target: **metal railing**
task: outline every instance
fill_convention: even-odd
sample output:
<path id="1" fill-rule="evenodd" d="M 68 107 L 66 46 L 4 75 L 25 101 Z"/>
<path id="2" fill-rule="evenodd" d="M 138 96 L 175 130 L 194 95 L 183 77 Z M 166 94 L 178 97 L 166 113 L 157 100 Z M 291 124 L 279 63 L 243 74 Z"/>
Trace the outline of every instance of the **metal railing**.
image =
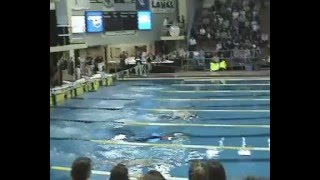
<path id="1" fill-rule="evenodd" d="M 209 70 L 210 68 L 210 63 L 214 58 L 214 54 L 220 54 L 218 57 L 219 60 L 223 60 L 222 59 L 226 61 L 228 66 L 228 69 L 234 70 L 236 68 L 240 67 L 240 69 L 245 69 L 246 64 L 247 65 L 262 65 L 269 66 L 269 63 L 263 60 L 264 59 L 268 59 L 262 55 L 260 50 L 250 49 L 252 50 L 230 50 L 208 51 L 201 51 L 203 52 L 195 51 L 188 51 L 188 53 L 187 57 L 183 58 L 181 65 L 183 70 L 190 70 L 194 69 L 201 70 Z M 221 56 L 222 53 L 223 56 Z"/>
<path id="2" fill-rule="evenodd" d="M 126 69 L 119 71 L 114 73 L 117 78 L 125 78 L 129 77 L 133 75 L 137 76 L 141 76 L 146 77 L 149 72 L 151 71 L 152 67 L 147 63 L 143 63 L 145 64 L 141 64 L 135 65 Z"/>

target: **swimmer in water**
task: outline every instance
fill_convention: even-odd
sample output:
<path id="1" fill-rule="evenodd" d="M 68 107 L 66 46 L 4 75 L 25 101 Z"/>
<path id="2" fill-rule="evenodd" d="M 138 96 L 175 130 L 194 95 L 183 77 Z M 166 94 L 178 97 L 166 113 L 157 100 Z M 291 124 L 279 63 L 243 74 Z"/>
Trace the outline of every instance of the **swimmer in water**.
<path id="1" fill-rule="evenodd" d="M 173 138 L 169 136 L 162 136 L 156 133 L 152 133 L 150 136 L 141 138 L 136 138 L 133 140 L 140 142 L 157 142 L 163 140 L 169 140 L 169 141 Z"/>
<path id="2" fill-rule="evenodd" d="M 137 137 L 135 133 L 128 129 L 122 128 L 116 128 L 112 130 L 115 135 L 112 139 L 113 140 L 117 141 L 122 140 L 120 141 L 137 142 L 148 142 L 153 143 L 151 142 L 168 141 L 177 140 L 181 139 L 185 139 L 190 136 L 183 133 L 177 133 L 179 132 L 167 134 L 165 135 L 161 135 L 157 133 L 153 133 L 150 135 L 146 137 Z"/>
<path id="3" fill-rule="evenodd" d="M 167 114 L 162 115 L 161 118 L 163 118 L 173 120 L 180 120 L 189 121 L 195 118 L 197 118 L 199 117 L 195 114 L 193 114 L 187 111 L 182 111 L 180 112 L 174 112 Z"/>
<path id="4" fill-rule="evenodd" d="M 181 137 L 185 136 L 187 136 L 182 133 L 174 133 L 162 136 L 157 133 L 153 133 L 148 137 L 140 138 L 136 138 L 133 140 L 140 142 L 153 142 L 166 141 L 170 141 L 181 138 Z"/>

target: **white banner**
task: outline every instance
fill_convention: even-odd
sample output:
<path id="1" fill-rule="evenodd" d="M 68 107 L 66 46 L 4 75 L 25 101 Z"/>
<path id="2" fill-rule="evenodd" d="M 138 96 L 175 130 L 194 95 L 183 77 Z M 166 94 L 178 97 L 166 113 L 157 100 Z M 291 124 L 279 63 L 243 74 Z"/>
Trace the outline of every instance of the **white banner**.
<path id="1" fill-rule="evenodd" d="M 175 13 L 176 9 L 176 0 L 150 0 L 150 8 L 153 14 L 154 13 Z"/>

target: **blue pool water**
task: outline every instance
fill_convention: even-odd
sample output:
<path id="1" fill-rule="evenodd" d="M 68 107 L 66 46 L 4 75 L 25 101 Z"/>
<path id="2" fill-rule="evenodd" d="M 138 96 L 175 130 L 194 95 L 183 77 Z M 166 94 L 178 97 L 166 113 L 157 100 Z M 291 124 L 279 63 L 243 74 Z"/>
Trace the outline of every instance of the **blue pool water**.
<path id="1" fill-rule="evenodd" d="M 151 146 L 146 147 L 131 145 L 101 144 L 87 140 L 108 140 L 119 134 L 124 134 L 128 137 L 145 137 L 153 133 L 158 133 L 162 135 L 178 132 L 185 133 L 186 137 L 172 141 L 162 141 L 157 143 L 169 144 L 206 145 L 218 146 L 220 138 L 224 138 L 224 146 L 240 147 L 242 143 L 242 137 L 246 138 L 247 147 L 268 147 L 268 139 L 270 135 L 270 129 L 260 125 L 270 125 L 270 89 L 269 80 L 225 80 L 220 82 L 212 81 L 182 80 L 133 80 L 131 81 L 118 81 L 115 86 L 102 88 L 97 92 L 89 93 L 80 98 L 69 100 L 55 108 L 51 108 L 50 135 L 50 160 L 52 166 L 59 166 L 70 167 L 75 158 L 81 156 L 90 157 L 94 163 L 94 170 L 109 171 L 115 165 L 121 162 L 128 166 L 130 174 L 144 173 L 152 168 L 175 177 L 187 177 L 188 169 L 188 161 L 192 159 L 206 159 L 206 149 L 200 148 L 167 147 Z M 252 151 L 250 156 L 239 156 L 236 150 L 223 150 L 217 158 L 222 162 L 230 179 L 240 179 L 245 176 L 250 175 L 270 177 L 270 151 Z M 51 179 L 56 180 L 69 178 L 69 172 L 51 170 Z M 234 127 L 205 127 L 180 125 L 172 126 L 179 123 L 195 124 L 234 125 Z M 187 111 L 197 116 L 188 120 L 176 118 L 169 118 L 169 116 L 180 114 Z M 92 179 L 107 179 L 107 176 L 93 175 Z M 238 125 L 259 125 L 254 127 L 242 127 Z M 164 125 L 146 123 L 169 123 Z"/>

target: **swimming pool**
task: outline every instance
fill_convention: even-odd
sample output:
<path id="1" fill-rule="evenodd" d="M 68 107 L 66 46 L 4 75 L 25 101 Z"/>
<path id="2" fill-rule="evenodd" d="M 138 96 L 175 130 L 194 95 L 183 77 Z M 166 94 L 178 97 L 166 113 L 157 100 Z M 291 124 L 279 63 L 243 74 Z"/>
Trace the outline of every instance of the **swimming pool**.
<path id="1" fill-rule="evenodd" d="M 248 175 L 270 177 L 270 152 L 268 146 L 268 140 L 270 136 L 270 80 L 261 78 L 255 79 L 236 78 L 232 79 L 187 79 L 181 80 L 140 80 L 118 81 L 115 86 L 102 88 L 97 92 L 88 93 L 81 97 L 69 100 L 55 108 L 51 108 L 50 135 L 50 158 L 51 166 L 57 166 L 70 167 L 74 159 L 79 156 L 88 156 L 94 161 L 94 170 L 108 171 L 119 162 L 126 164 L 131 175 L 142 173 L 154 168 L 164 174 L 169 174 L 174 177 L 186 178 L 188 173 L 188 161 L 192 159 L 206 159 L 206 152 L 207 148 L 219 147 L 219 139 L 224 138 L 222 150 L 217 158 L 222 162 L 227 172 L 229 179 L 240 179 Z M 127 144 L 110 141 L 98 141 L 101 140 L 109 140 L 119 134 L 124 134 L 128 137 L 145 137 L 155 132 L 163 135 L 178 132 L 188 135 L 178 140 L 140 143 L 131 142 Z M 247 147 L 252 147 L 251 156 L 239 156 L 237 151 L 242 145 L 242 136 L 246 139 Z M 51 179 L 56 180 L 69 178 L 69 172 L 51 170 Z M 181 112 L 194 114 L 197 116 L 187 120 L 167 117 L 183 113 Z M 106 176 L 93 174 L 93 179 L 106 179 Z"/>

